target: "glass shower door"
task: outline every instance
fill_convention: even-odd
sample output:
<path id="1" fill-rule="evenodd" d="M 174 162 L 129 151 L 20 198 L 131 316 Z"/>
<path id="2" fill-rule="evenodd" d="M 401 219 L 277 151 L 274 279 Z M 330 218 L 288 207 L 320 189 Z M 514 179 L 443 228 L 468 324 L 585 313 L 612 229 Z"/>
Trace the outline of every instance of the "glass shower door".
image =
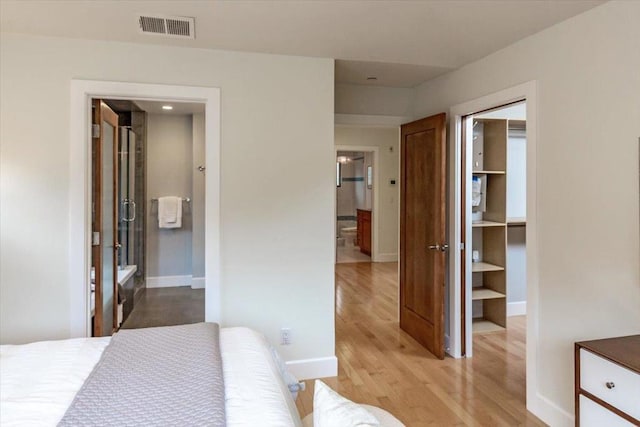
<path id="1" fill-rule="evenodd" d="M 133 256 L 134 252 L 134 222 L 136 218 L 135 187 L 135 134 L 128 127 L 120 127 L 119 174 L 119 205 L 120 209 L 119 236 L 119 241 L 121 245 L 118 258 L 118 263 L 121 269 L 134 264 Z"/>

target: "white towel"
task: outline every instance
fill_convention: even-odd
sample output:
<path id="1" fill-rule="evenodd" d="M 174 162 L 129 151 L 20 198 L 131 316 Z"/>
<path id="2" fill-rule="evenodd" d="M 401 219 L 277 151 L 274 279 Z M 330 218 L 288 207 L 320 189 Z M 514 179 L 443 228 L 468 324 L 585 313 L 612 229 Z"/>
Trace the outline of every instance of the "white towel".
<path id="1" fill-rule="evenodd" d="M 160 197 L 158 200 L 158 222 L 159 228 L 181 228 L 182 222 L 182 197 L 168 196 L 166 197 Z"/>

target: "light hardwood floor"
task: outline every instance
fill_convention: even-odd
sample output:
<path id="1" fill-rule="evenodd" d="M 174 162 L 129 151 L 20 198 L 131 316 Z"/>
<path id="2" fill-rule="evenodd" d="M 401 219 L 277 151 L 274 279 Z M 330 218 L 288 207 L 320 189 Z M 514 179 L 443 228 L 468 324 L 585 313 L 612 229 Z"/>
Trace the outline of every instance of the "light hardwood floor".
<path id="1" fill-rule="evenodd" d="M 508 330 L 474 336 L 474 357 L 467 359 L 437 359 L 399 328 L 397 319 L 398 303 L 397 263 L 357 263 L 336 265 L 336 352 L 339 362 L 339 377 L 323 379 L 327 384 L 351 400 L 381 407 L 392 413 L 408 426 L 441 426 L 462 425 L 485 426 L 544 426 L 542 422 L 525 409 L 525 316 L 509 318 Z M 302 417 L 312 411 L 313 381 L 307 381 L 307 388 L 296 401 Z"/>

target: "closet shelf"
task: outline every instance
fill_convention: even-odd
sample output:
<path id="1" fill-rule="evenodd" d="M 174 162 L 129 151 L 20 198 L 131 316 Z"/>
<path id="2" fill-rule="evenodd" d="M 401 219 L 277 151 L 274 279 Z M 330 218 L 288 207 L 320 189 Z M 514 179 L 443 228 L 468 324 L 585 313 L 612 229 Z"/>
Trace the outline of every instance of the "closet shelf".
<path id="1" fill-rule="evenodd" d="M 507 225 L 512 226 L 517 226 L 526 225 L 526 218 L 522 217 L 514 217 L 510 218 L 507 218 Z"/>
<path id="2" fill-rule="evenodd" d="M 504 175 L 505 173 L 505 171 L 497 170 L 475 170 L 474 169 L 473 174 L 477 175 L 484 174 L 493 174 Z"/>
<path id="3" fill-rule="evenodd" d="M 479 272 L 504 271 L 504 267 L 484 262 L 475 262 L 473 263 L 472 264 L 472 272 L 474 273 Z"/>
<path id="4" fill-rule="evenodd" d="M 472 288 L 472 300 L 479 300 L 490 299 L 505 298 L 506 296 L 505 294 L 486 288 L 482 287 Z"/>
<path id="5" fill-rule="evenodd" d="M 490 321 L 483 318 L 477 318 L 472 320 L 472 327 L 473 333 L 493 332 L 497 331 L 501 331 L 505 329 L 505 328 L 495 323 Z"/>
<path id="6" fill-rule="evenodd" d="M 505 226 L 505 223 L 491 221 L 481 220 L 476 222 L 472 222 L 472 227 L 492 227 Z"/>

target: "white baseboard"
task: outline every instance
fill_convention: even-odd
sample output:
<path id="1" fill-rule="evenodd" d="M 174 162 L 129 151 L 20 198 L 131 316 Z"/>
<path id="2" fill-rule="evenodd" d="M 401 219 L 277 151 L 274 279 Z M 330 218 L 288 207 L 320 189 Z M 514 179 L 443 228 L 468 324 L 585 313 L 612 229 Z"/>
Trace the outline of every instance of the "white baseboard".
<path id="1" fill-rule="evenodd" d="M 147 277 L 146 280 L 146 287 L 149 288 L 176 287 L 185 286 L 191 286 L 192 282 L 192 275 L 185 275 L 183 276 L 169 276 Z"/>
<path id="2" fill-rule="evenodd" d="M 397 262 L 398 260 L 398 254 L 396 253 L 379 253 L 381 254 L 377 254 L 376 258 L 372 261 L 377 262 Z"/>
<path id="3" fill-rule="evenodd" d="M 543 421 L 545 424 L 556 427 L 570 427 L 574 426 L 574 414 L 566 411 L 559 407 L 548 399 L 536 393 L 536 402 L 528 402 L 527 409 Z"/>
<path id="4" fill-rule="evenodd" d="M 286 362 L 287 369 L 300 380 L 320 378 L 337 376 L 338 370 L 338 364 L 337 357 L 331 355 L 330 357 L 296 360 Z"/>
<path id="5" fill-rule="evenodd" d="M 507 317 L 514 316 L 522 315 L 526 315 L 527 312 L 526 307 L 526 301 L 522 301 L 518 302 L 513 302 L 507 303 Z"/>
<path id="6" fill-rule="evenodd" d="M 205 277 L 193 277 L 191 280 L 191 288 L 194 289 L 204 289 L 205 287 Z"/>

